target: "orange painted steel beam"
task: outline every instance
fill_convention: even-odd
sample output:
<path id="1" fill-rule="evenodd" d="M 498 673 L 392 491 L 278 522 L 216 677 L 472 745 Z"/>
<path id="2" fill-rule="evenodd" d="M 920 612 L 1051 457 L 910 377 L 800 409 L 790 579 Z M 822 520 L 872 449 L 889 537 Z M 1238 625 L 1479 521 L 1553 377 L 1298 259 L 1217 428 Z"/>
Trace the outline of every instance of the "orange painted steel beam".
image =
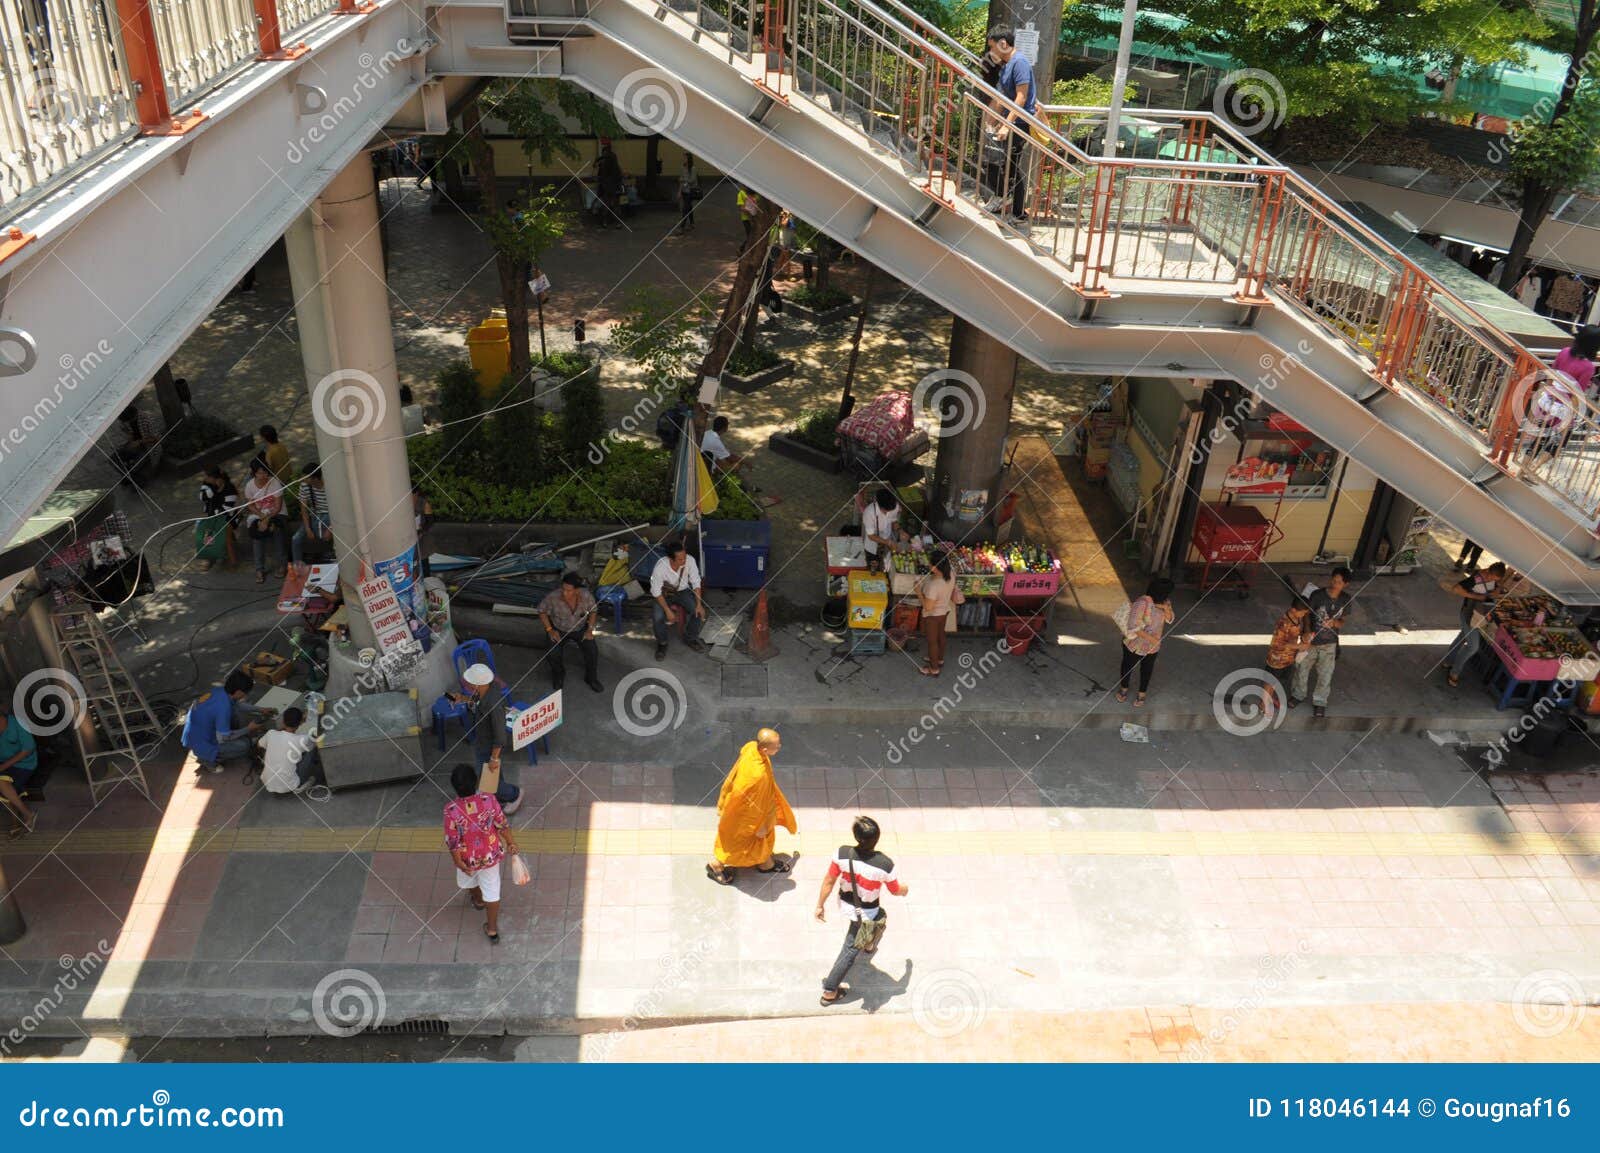
<path id="1" fill-rule="evenodd" d="M 340 0 L 338 8 L 334 10 L 333 15 L 346 16 L 366 15 L 376 10 L 378 6 L 375 0 Z"/>
<path id="2" fill-rule="evenodd" d="M 291 60 L 306 53 L 308 48 L 304 41 L 286 48 L 282 43 L 280 22 L 278 16 L 276 0 L 253 0 L 258 28 L 259 60 Z"/>
<path id="3" fill-rule="evenodd" d="M 170 107 L 149 0 L 116 0 L 117 14 L 121 24 L 127 71 L 133 91 L 142 135 L 182 135 L 204 120 L 204 113 L 193 108 L 175 117 Z"/>

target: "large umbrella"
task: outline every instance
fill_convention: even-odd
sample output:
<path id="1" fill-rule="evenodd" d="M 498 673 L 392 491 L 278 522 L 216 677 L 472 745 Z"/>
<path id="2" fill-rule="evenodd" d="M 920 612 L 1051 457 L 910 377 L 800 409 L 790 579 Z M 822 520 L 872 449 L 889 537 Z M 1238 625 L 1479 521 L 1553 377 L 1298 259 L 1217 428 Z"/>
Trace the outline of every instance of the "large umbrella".
<path id="1" fill-rule="evenodd" d="M 695 439 L 692 409 L 684 406 L 672 415 L 679 432 L 673 471 L 673 501 L 670 528 L 673 532 L 684 533 L 692 526 L 698 526 L 703 517 L 715 511 L 718 498 Z M 703 576 L 704 569 L 703 542 L 698 547 L 698 559 Z"/>

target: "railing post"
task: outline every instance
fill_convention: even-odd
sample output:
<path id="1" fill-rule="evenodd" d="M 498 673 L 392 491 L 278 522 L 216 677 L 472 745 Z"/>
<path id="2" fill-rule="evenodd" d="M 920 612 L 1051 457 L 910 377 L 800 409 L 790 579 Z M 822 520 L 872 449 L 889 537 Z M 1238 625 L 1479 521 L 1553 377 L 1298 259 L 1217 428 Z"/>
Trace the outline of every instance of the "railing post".
<path id="1" fill-rule="evenodd" d="M 1526 407 L 1528 394 L 1536 386 L 1544 365 L 1525 349 L 1519 348 L 1517 359 L 1511 375 L 1503 385 L 1491 430 L 1489 460 L 1509 472 L 1516 439 L 1525 413 L 1517 410 Z"/>
<path id="2" fill-rule="evenodd" d="M 1094 299 L 1107 299 L 1112 294 L 1101 282 L 1115 179 L 1115 167 L 1109 164 L 1095 163 L 1089 175 L 1094 184 L 1090 195 L 1089 228 L 1084 250 L 1084 267 L 1076 288 L 1080 295 Z"/>
<path id="3" fill-rule="evenodd" d="M 762 61 L 762 77 L 756 81 L 757 86 L 774 98 L 787 103 L 787 98 L 782 93 L 782 80 L 785 70 L 784 36 L 786 21 L 786 0 L 763 0 L 763 21 L 761 41 Z"/>
<path id="4" fill-rule="evenodd" d="M 1269 303 L 1264 291 L 1268 272 L 1268 260 L 1285 196 L 1285 179 L 1283 173 L 1269 173 L 1262 176 L 1255 224 L 1248 244 L 1241 255 L 1244 266 L 1242 273 L 1243 285 L 1234 299 L 1237 303 L 1258 306 Z"/>
<path id="5" fill-rule="evenodd" d="M 953 74 L 946 80 L 947 71 L 940 61 L 930 59 L 928 71 L 923 74 L 933 79 L 929 87 L 928 140 L 928 175 L 927 190 L 930 195 L 944 203 L 953 203 L 953 195 L 946 194 L 946 188 L 949 183 L 950 123 L 955 86 Z M 954 184 L 959 190 L 959 173 Z"/>
<path id="6" fill-rule="evenodd" d="M 1399 368 L 1408 362 L 1425 321 L 1426 299 L 1430 286 L 1421 273 L 1408 265 L 1403 269 L 1395 308 L 1391 311 L 1389 320 L 1375 347 L 1376 361 L 1374 373 L 1381 382 L 1392 388 Z"/>
<path id="7" fill-rule="evenodd" d="M 281 26 L 277 9 L 277 0 L 253 0 L 258 32 L 259 60 L 289 60 L 304 54 L 308 49 L 304 41 L 285 49 L 281 37 Z"/>
<path id="8" fill-rule="evenodd" d="M 200 109 L 190 109 L 182 117 L 175 117 L 171 111 L 151 9 L 150 0 L 116 0 L 115 8 L 120 25 L 128 78 L 133 93 L 142 135 L 182 135 L 205 118 Z"/>

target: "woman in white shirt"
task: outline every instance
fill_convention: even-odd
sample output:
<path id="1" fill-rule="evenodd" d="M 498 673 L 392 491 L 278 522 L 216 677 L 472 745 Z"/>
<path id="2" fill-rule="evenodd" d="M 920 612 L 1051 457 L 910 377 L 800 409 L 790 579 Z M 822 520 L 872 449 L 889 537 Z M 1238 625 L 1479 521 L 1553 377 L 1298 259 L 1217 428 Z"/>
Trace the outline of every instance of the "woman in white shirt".
<path id="1" fill-rule="evenodd" d="M 244 495 L 246 503 L 246 527 L 251 540 L 256 571 L 256 584 L 264 583 L 266 576 L 266 547 L 268 539 L 276 539 L 279 562 L 277 572 L 279 576 L 284 575 L 289 556 L 283 486 L 264 461 L 258 457 L 251 465 L 251 478 L 245 486 Z"/>

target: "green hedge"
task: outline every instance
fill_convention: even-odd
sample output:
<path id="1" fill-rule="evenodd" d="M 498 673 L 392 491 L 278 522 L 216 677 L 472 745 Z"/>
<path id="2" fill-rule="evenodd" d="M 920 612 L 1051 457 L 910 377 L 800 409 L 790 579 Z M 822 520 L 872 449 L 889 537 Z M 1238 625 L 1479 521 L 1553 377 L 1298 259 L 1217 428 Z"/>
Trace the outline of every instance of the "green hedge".
<path id="1" fill-rule="evenodd" d="M 803 284 L 788 291 L 785 295 L 786 300 L 817 312 L 823 312 L 833 308 L 853 302 L 854 299 L 850 293 L 834 288 L 819 290 L 812 284 Z"/>
<path id="2" fill-rule="evenodd" d="M 782 362 L 784 358 L 766 345 L 758 345 L 737 347 L 726 361 L 725 370 L 739 376 L 750 376 L 773 367 Z"/>
<path id="3" fill-rule="evenodd" d="M 832 407 L 825 409 L 814 409 L 803 412 L 795 427 L 788 433 L 792 438 L 823 452 L 832 453 L 838 449 L 835 438 L 839 418 L 837 407 Z"/>
<path id="4" fill-rule="evenodd" d="M 670 518 L 672 455 L 667 449 L 637 441 L 614 441 L 600 466 L 579 466 L 579 478 L 570 473 L 533 486 L 515 486 L 482 474 L 459 472 L 454 457 L 439 463 L 443 450 L 442 438 L 434 435 L 408 441 L 413 476 L 418 478 L 439 519 L 478 522 L 666 523 Z M 721 502 L 714 516 L 719 519 L 759 519 L 759 509 L 734 479 L 728 478 L 717 484 Z"/>

